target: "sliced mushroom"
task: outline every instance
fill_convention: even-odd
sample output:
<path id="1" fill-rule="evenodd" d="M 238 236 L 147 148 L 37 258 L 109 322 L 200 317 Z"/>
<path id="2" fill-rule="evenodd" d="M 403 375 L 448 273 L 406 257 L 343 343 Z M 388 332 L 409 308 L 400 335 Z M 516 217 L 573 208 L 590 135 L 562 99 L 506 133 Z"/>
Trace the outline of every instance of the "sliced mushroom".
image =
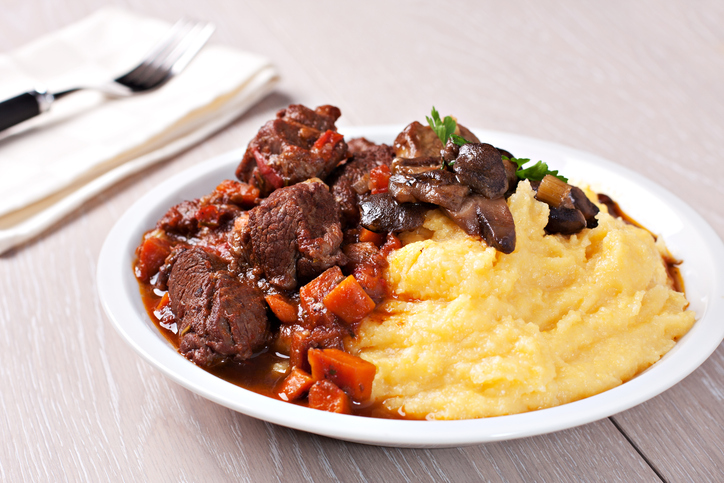
<path id="1" fill-rule="evenodd" d="M 513 194 L 516 191 L 519 179 L 516 173 L 519 167 L 513 162 L 506 159 L 502 159 L 505 170 L 508 183 L 508 188 L 504 195 L 506 198 Z"/>
<path id="2" fill-rule="evenodd" d="M 568 234 L 575 233 L 586 227 L 595 228 L 598 224 L 596 217 L 599 211 L 598 207 L 588 199 L 583 191 L 579 187 L 572 186 L 553 176 L 547 174 L 538 185 L 531 184 L 536 190 L 536 198 L 548 204 L 551 209 L 549 220 L 546 230 L 550 233 L 557 233 Z"/>
<path id="3" fill-rule="evenodd" d="M 594 203 L 589 200 L 585 194 L 580 188 L 573 186 L 571 190 L 571 196 L 577 209 L 581 211 L 587 222 L 587 228 L 594 228 L 598 226 L 598 221 L 596 217 L 600 210 Z"/>
<path id="4" fill-rule="evenodd" d="M 388 193 L 372 194 L 360 202 L 360 208 L 361 216 L 360 225 L 369 230 L 376 232 L 396 232 L 416 229 L 423 224 L 428 207 L 424 205 L 416 203 L 399 203 Z"/>
<path id="5" fill-rule="evenodd" d="M 390 170 L 392 174 L 416 174 L 428 171 L 437 170 L 441 169 L 441 161 L 440 157 L 422 156 L 423 157 L 411 158 L 402 158 L 398 157 L 393 160 L 390 166 Z"/>
<path id="6" fill-rule="evenodd" d="M 469 143 L 460 147 L 459 152 L 454 164 L 453 169 L 461 182 L 469 186 L 475 192 L 480 194 L 489 199 L 502 198 L 508 188 L 508 177 L 500 153 L 493 145 L 481 143 Z"/>
<path id="7" fill-rule="evenodd" d="M 441 155 L 444 161 L 449 164 L 455 161 L 459 154 L 460 146 L 454 142 L 452 138 L 449 138 L 444 148 L 441 152 Z"/>
<path id="8" fill-rule="evenodd" d="M 459 183 L 455 174 L 449 171 L 438 169 L 415 174 L 406 175 L 400 174 L 392 175 L 389 180 L 389 192 L 398 202 L 405 203 L 425 202 L 434 204 L 452 210 L 459 209 L 470 190 L 467 186 Z"/>
<path id="9" fill-rule="evenodd" d="M 550 210 L 549 219 L 545 229 L 547 233 L 558 233 L 568 235 L 576 233 L 586 227 L 587 223 L 585 218 L 580 210 L 561 207 L 556 208 L 550 205 Z"/>
<path id="10" fill-rule="evenodd" d="M 515 225 L 512 215 L 504 198 L 488 199 L 482 196 L 477 195 L 467 197 L 459 209 L 454 211 L 445 209 L 442 210 L 467 233 L 474 236 L 482 236 L 489 245 L 502 252 L 508 254 L 514 251 L 516 243 Z"/>

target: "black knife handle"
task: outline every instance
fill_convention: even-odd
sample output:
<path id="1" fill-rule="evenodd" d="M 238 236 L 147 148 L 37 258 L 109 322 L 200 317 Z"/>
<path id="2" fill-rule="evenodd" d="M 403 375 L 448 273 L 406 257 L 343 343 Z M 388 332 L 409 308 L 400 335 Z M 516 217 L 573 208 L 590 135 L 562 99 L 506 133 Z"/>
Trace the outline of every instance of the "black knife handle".
<path id="1" fill-rule="evenodd" d="M 19 95 L 15 97 L 0 103 L 0 131 L 8 128 L 38 115 L 48 110 L 53 100 L 53 95 L 43 90 L 37 89 Z"/>

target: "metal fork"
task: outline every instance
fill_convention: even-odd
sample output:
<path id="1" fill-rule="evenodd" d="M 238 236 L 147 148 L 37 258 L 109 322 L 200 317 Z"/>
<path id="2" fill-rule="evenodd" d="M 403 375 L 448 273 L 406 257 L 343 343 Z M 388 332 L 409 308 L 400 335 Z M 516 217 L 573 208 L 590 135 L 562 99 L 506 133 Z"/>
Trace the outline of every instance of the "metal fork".
<path id="1" fill-rule="evenodd" d="M 209 39 L 215 28 L 211 23 L 195 22 L 182 19 L 172 26 L 162 39 L 155 45 L 140 64 L 127 73 L 104 84 L 74 88 L 55 93 L 51 93 L 42 88 L 36 88 L 0 103 L 0 131 L 20 123 L 48 111 L 54 101 L 82 89 L 93 89 L 101 91 L 112 97 L 122 97 L 153 90 L 161 86 L 183 70 Z"/>

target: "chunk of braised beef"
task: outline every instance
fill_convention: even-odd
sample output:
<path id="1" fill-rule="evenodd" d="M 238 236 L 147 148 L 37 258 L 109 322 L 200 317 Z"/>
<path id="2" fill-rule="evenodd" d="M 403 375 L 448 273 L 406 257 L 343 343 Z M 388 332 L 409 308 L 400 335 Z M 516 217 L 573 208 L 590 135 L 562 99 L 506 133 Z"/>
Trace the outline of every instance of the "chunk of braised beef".
<path id="1" fill-rule="evenodd" d="M 268 324 L 261 291 L 254 284 L 241 282 L 226 271 L 226 265 L 221 258 L 198 247 L 193 247 L 178 254 L 171 269 L 168 284 L 171 308 L 177 321 L 180 338 L 180 352 L 199 366 L 209 367 L 229 359 L 241 361 L 249 358 L 265 344 L 268 334 Z"/>
<path id="2" fill-rule="evenodd" d="M 313 111 L 301 105 L 293 105 L 277 112 L 277 118 L 265 124 L 250 143 L 236 171 L 237 178 L 258 187 L 263 197 L 276 189 L 294 184 L 314 177 L 325 178 L 342 161 L 347 157 L 347 146 L 342 136 L 336 132 L 335 123 L 340 114 L 339 109 L 333 106 L 321 106 Z"/>
<path id="3" fill-rule="evenodd" d="M 363 138 L 350 140 L 349 144 L 352 157 L 344 164 L 336 168 L 328 179 L 330 190 L 338 204 L 340 208 L 342 226 L 346 228 L 356 226 L 359 222 L 360 215 L 359 204 L 360 196 L 369 191 L 369 174 L 371 170 L 379 166 L 389 166 L 393 158 L 392 148 L 386 144 L 377 145 Z"/>
<path id="4" fill-rule="evenodd" d="M 391 176 L 389 180 L 389 192 L 399 203 L 431 203 L 452 210 L 456 210 L 460 208 L 465 198 L 470 192 L 469 187 L 459 182 L 455 174 L 446 170 L 436 169 L 414 174 L 396 174 Z"/>
<path id="5" fill-rule="evenodd" d="M 460 147 L 458 155 L 454 162 L 453 169 L 461 183 L 470 187 L 473 191 L 490 199 L 494 199 L 502 197 L 508 189 L 508 180 L 505 167 L 499 151 L 493 145 L 482 143 L 469 143 Z"/>
<path id="6" fill-rule="evenodd" d="M 344 265 L 346 259 L 340 248 L 343 237 L 339 219 L 339 210 L 333 197 L 324 183 L 316 179 L 277 190 L 248 213 L 248 219 L 238 224 L 241 231 L 239 238 L 250 264 L 259 268 L 269 283 L 280 289 L 291 290 L 297 287 L 299 281 L 310 280 L 328 268 L 338 264 Z"/>
<path id="7" fill-rule="evenodd" d="M 354 138 L 347 141 L 348 147 L 348 153 L 353 156 L 361 153 L 370 149 L 373 149 L 378 146 L 387 146 L 385 145 L 379 145 L 363 137 L 359 138 Z"/>
<path id="8" fill-rule="evenodd" d="M 426 212 L 430 208 L 426 205 L 415 203 L 400 203 L 393 198 L 390 193 L 381 193 L 379 194 L 369 195 L 360 202 L 360 225 L 369 230 L 375 232 L 397 232 L 401 231 L 412 230 L 422 225 L 424 221 Z"/>
<path id="9" fill-rule="evenodd" d="M 157 223 L 156 227 L 166 232 L 186 236 L 190 235 L 196 232 L 198 228 L 198 221 L 195 216 L 200 206 L 199 200 L 192 200 L 188 201 L 184 201 L 170 208 L 162 218 Z"/>
<path id="10" fill-rule="evenodd" d="M 286 108 L 281 110 L 277 113 L 277 117 L 296 122 L 303 125 L 311 127 L 320 131 L 336 130 L 335 122 L 341 115 L 341 111 L 337 107 L 329 105 L 320 106 L 313 110 L 301 104 L 291 105 Z"/>
<path id="11" fill-rule="evenodd" d="M 516 243 L 515 225 L 512 215 L 504 198 L 499 198 L 492 200 L 479 195 L 473 195 L 466 198 L 459 210 L 442 210 L 468 234 L 474 236 L 481 236 L 489 245 L 502 252 L 508 254 L 514 251 Z"/>

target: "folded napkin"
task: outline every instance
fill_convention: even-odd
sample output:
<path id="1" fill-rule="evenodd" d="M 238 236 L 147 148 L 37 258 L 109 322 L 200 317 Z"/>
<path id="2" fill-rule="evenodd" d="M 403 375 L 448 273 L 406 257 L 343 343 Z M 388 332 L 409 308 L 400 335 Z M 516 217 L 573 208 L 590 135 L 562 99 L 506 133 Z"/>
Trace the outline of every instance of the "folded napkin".
<path id="1" fill-rule="evenodd" d="M 50 112 L 0 133 L 0 253 L 35 236 L 115 182 L 150 165 L 170 157 L 225 126 L 270 92 L 278 78 L 275 68 L 264 57 L 221 46 L 207 45 L 184 71 L 158 90 L 121 99 L 111 99 L 96 91 L 80 91 L 54 103 Z M 57 92 L 67 88 L 102 83 L 134 68 L 171 26 L 163 21 L 141 17 L 109 7 L 75 24 L 38 40 L 14 52 L 0 56 L 0 101 L 38 86 Z"/>

